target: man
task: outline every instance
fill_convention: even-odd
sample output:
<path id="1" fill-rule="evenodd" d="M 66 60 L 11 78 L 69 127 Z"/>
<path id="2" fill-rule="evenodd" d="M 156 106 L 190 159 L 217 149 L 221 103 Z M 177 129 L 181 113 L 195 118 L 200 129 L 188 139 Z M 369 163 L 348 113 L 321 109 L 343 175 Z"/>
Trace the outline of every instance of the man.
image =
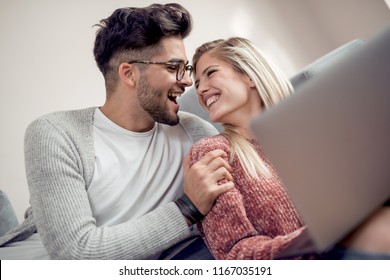
<path id="1" fill-rule="evenodd" d="M 170 258 L 178 255 L 190 258 L 200 258 L 179 252 L 193 242 L 198 233 L 192 225 L 208 212 L 217 196 L 233 187 L 229 166 L 220 158 L 222 150 L 207 155 L 192 169 L 184 159 L 184 183 L 182 160 L 191 145 L 200 138 L 217 132 L 211 125 L 192 115 L 185 113 L 178 113 L 179 107 L 176 100 L 192 82 L 190 76 L 192 68 L 187 61 L 183 40 L 191 31 L 191 17 L 188 11 L 178 4 L 154 4 L 144 8 L 130 8 L 118 9 L 108 18 L 101 21 L 94 46 L 94 53 L 97 64 L 105 79 L 106 101 L 103 107 L 53 113 L 39 118 L 28 127 L 25 137 L 25 149 L 26 171 L 30 194 L 31 207 L 27 210 L 25 221 L 0 239 L 0 259 L 12 258 L 97 259 L 143 259 Z M 229 179 L 227 183 L 220 185 L 216 183 L 223 178 Z"/>

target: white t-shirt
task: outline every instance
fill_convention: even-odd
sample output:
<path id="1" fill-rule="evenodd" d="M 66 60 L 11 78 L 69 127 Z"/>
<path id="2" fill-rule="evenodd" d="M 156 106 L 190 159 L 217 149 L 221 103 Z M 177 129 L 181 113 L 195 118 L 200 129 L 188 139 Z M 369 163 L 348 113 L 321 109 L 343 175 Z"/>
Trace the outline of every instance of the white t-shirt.
<path id="1" fill-rule="evenodd" d="M 93 122 L 95 153 L 95 169 L 92 181 L 87 191 L 93 213 L 98 226 L 108 226 L 122 223 L 145 214 L 159 206 L 172 201 L 183 193 L 183 181 L 182 160 L 192 145 L 192 141 L 180 125 L 170 126 L 157 123 L 150 131 L 141 133 L 129 131 L 117 125 L 107 118 L 100 110 L 96 109 Z"/>

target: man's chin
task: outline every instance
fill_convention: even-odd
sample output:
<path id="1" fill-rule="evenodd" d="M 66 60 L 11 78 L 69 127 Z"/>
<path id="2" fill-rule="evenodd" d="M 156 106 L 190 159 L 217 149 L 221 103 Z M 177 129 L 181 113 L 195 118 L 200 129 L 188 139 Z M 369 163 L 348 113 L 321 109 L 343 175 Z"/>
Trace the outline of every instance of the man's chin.
<path id="1" fill-rule="evenodd" d="M 156 122 L 167 125 L 172 126 L 176 126 L 178 124 L 180 120 L 178 114 L 176 114 L 174 115 L 168 116 L 164 118 L 161 118 L 157 120 L 155 119 Z"/>
<path id="2" fill-rule="evenodd" d="M 178 115 L 176 119 L 176 120 L 171 121 L 168 123 L 166 124 L 172 126 L 177 126 L 175 125 L 179 124 L 180 119 L 179 119 Z"/>
<path id="3" fill-rule="evenodd" d="M 178 113 L 179 110 L 177 110 L 179 109 L 175 110 L 174 114 L 171 114 L 169 119 L 170 119 L 168 123 L 167 124 L 171 126 L 175 126 L 179 123 L 180 119 Z"/>

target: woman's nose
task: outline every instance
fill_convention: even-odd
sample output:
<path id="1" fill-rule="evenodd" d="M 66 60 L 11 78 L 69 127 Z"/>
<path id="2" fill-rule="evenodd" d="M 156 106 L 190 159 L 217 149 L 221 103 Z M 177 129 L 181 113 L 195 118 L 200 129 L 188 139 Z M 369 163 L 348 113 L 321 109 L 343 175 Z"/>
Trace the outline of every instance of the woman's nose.
<path id="1" fill-rule="evenodd" d="M 208 89 L 207 85 L 203 82 L 198 82 L 196 90 L 198 95 L 201 96 L 203 96 Z"/>

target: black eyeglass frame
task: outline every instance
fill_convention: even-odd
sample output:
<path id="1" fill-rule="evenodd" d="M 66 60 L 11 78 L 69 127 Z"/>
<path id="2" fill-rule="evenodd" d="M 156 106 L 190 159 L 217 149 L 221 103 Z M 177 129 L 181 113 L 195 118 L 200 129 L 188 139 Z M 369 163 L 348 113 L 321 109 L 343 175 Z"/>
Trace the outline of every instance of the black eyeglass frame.
<path id="1" fill-rule="evenodd" d="M 145 64 L 154 64 L 170 66 L 175 66 L 176 68 L 176 79 L 177 81 L 181 81 L 183 78 L 186 72 L 189 72 L 189 75 L 190 77 L 194 69 L 193 66 L 187 63 L 185 63 L 182 61 L 169 61 L 165 62 L 153 61 L 133 60 L 131 61 L 129 61 L 128 64 L 138 63 Z M 181 65 L 184 65 L 184 67 L 181 67 Z"/>

